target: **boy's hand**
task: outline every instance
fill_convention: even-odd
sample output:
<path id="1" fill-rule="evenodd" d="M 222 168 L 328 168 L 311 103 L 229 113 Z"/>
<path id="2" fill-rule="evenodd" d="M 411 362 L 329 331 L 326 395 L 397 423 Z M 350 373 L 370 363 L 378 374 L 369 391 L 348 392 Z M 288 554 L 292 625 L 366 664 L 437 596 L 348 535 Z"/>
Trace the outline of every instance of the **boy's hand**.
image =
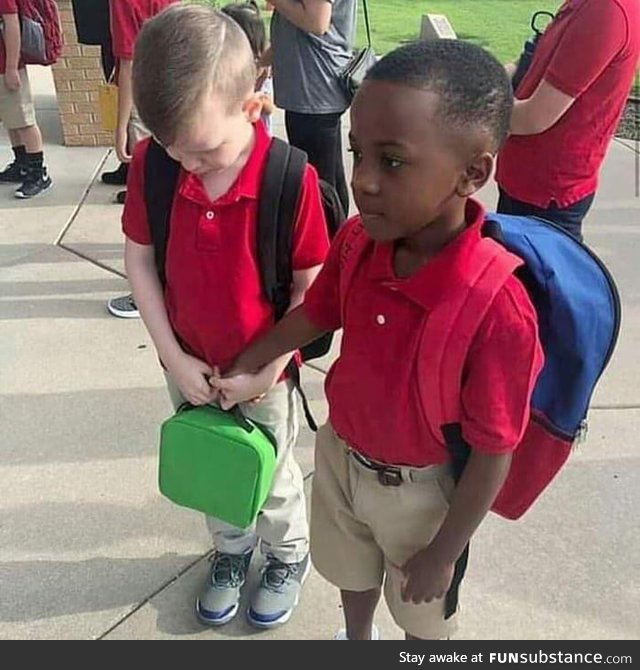
<path id="1" fill-rule="evenodd" d="M 219 392 L 218 401 L 223 410 L 228 410 L 241 402 L 258 401 L 278 382 L 269 366 L 254 374 L 246 373 L 235 374 L 231 376 L 219 377 L 217 368 L 214 375 L 210 380 L 211 385 Z"/>
<path id="2" fill-rule="evenodd" d="M 428 547 L 419 551 L 404 564 L 402 571 L 405 576 L 405 580 L 402 591 L 402 598 L 404 602 L 411 602 L 415 604 L 420 604 L 424 602 L 430 602 L 444 596 L 450 588 L 454 573 L 455 563 L 440 560 L 431 549 Z"/>
<path id="3" fill-rule="evenodd" d="M 115 134 L 115 149 L 119 160 L 123 163 L 130 163 L 133 157 L 129 154 L 128 147 L 128 136 L 126 127 L 122 128 L 118 127 Z"/>
<path id="4" fill-rule="evenodd" d="M 212 403 L 218 399 L 218 391 L 210 386 L 208 379 L 214 372 L 207 363 L 185 353 L 181 354 L 170 362 L 164 362 L 169 373 L 178 386 L 182 394 L 189 403 L 196 406 Z"/>
<path id="5" fill-rule="evenodd" d="M 4 84 L 6 89 L 13 92 L 20 90 L 22 84 L 20 76 L 18 70 L 7 70 L 4 76 Z"/>

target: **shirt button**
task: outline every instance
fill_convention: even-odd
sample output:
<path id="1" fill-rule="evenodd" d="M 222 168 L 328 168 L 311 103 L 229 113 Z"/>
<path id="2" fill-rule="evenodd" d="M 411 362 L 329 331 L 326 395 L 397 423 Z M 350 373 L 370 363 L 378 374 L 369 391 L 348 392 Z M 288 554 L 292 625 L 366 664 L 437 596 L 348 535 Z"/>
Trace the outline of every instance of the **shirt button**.
<path id="1" fill-rule="evenodd" d="M 380 325 L 385 325 L 386 321 L 386 319 L 384 315 L 380 314 L 376 316 L 376 322 Z"/>
<path id="2" fill-rule="evenodd" d="M 213 220 L 215 217 L 215 213 L 212 211 L 207 211 L 206 216 L 207 219 L 209 220 Z"/>

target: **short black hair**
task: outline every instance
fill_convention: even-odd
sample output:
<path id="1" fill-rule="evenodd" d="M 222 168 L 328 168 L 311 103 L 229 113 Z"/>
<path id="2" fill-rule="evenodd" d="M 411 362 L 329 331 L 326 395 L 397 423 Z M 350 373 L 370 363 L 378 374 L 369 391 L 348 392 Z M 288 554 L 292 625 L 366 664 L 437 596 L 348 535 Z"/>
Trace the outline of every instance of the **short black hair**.
<path id="1" fill-rule="evenodd" d="M 236 21 L 246 35 L 248 39 L 255 58 L 260 59 L 266 49 L 266 31 L 259 7 L 255 1 L 249 0 L 248 2 L 228 4 L 221 8 L 221 11 Z"/>
<path id="2" fill-rule="evenodd" d="M 489 134 L 496 152 L 508 135 L 513 105 L 513 95 L 510 81 L 503 65 L 493 56 L 483 48 L 462 40 L 442 39 L 434 39 L 408 43 L 387 54 L 370 69 L 365 80 L 395 83 L 437 94 L 440 101 L 437 116 L 446 126 L 461 130 L 477 128 Z"/>

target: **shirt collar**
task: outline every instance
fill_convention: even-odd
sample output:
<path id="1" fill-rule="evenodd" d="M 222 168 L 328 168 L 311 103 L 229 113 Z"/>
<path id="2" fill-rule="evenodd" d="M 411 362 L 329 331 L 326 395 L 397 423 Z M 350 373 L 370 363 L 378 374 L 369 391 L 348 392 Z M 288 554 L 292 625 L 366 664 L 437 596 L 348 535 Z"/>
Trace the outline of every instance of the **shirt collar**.
<path id="1" fill-rule="evenodd" d="M 180 188 L 180 195 L 203 206 L 232 204 L 243 198 L 257 200 L 259 196 L 263 173 L 271 143 L 271 139 L 262 120 L 254 123 L 254 146 L 248 159 L 234 183 L 227 192 L 218 198 L 215 203 L 212 203 L 199 176 L 182 170 L 182 180 Z"/>
<path id="2" fill-rule="evenodd" d="M 482 235 L 481 229 L 485 218 L 484 208 L 477 200 L 469 199 L 466 204 L 465 217 L 467 228 L 446 246 L 426 265 L 410 277 L 405 279 L 397 278 L 393 268 L 393 259 L 394 247 L 393 243 L 376 243 L 370 257 L 368 274 L 369 278 L 403 294 L 426 310 L 431 310 L 442 301 L 447 292 L 457 285 L 462 276 L 465 267 L 464 258 L 470 254 Z"/>

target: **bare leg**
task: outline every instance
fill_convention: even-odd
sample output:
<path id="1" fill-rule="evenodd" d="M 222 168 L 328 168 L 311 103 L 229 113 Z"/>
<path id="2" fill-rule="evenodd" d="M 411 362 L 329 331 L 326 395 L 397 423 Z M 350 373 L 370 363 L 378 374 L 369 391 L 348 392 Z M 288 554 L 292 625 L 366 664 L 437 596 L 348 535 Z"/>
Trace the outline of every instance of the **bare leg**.
<path id="1" fill-rule="evenodd" d="M 341 598 L 343 604 L 347 635 L 347 639 L 352 640 L 370 640 L 375 610 L 381 595 L 381 588 L 374 589 L 362 592 L 348 591 L 341 590 Z"/>
<path id="2" fill-rule="evenodd" d="M 17 131 L 19 134 L 21 140 L 20 144 L 26 146 L 27 153 L 32 154 L 43 152 L 43 142 L 40 130 L 37 125 L 22 128 Z"/>
<path id="3" fill-rule="evenodd" d="M 12 129 L 7 131 L 8 133 L 11 144 L 12 147 L 16 147 L 22 145 L 20 130 Z"/>

